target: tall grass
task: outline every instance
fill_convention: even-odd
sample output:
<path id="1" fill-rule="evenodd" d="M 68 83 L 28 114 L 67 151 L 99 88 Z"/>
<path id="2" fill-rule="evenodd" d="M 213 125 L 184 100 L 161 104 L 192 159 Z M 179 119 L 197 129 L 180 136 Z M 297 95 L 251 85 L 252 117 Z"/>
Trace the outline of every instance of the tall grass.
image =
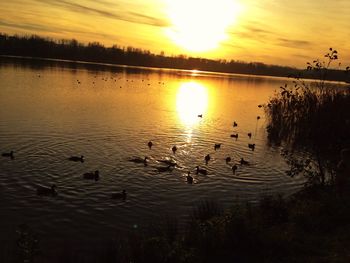
<path id="1" fill-rule="evenodd" d="M 319 76 L 319 80 L 314 82 L 308 82 L 302 79 L 300 76 L 294 77 L 292 86 L 285 84 L 269 101 L 265 108 L 268 118 L 269 124 L 267 129 L 269 140 L 274 143 L 283 144 L 293 150 L 302 148 L 301 149 L 309 151 L 313 157 L 309 160 L 293 160 L 290 162 L 302 169 L 293 169 L 296 172 L 312 165 L 317 166 L 316 177 L 320 179 L 321 183 L 325 183 L 327 173 L 334 171 L 341 150 L 350 147 L 350 88 L 345 86 L 340 87 L 325 80 L 332 63 L 338 59 L 338 54 L 336 50 L 330 49 L 330 53 L 325 54 L 327 61 L 314 60 L 313 63 L 308 63 L 308 70 L 312 71 Z M 343 74 L 348 74 L 349 67 L 347 67 Z M 292 158 L 296 156 L 287 155 Z"/>

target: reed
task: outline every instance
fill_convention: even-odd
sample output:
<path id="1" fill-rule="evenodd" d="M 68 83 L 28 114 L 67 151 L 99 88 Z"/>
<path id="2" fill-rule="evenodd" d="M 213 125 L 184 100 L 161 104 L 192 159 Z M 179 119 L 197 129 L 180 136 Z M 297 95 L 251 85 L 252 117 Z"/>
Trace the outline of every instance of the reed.
<path id="1" fill-rule="evenodd" d="M 325 183 L 327 173 L 333 173 L 341 150 L 350 146 L 349 133 L 350 135 L 350 88 L 326 81 L 328 71 L 330 70 L 331 66 L 338 58 L 338 52 L 330 48 L 330 52 L 325 55 L 326 61 L 315 60 L 308 64 L 307 70 L 312 71 L 320 79 L 311 83 L 298 76 L 294 76 L 292 84 L 282 86 L 269 101 L 265 108 L 268 118 L 268 124 L 267 128 L 269 141 L 276 144 L 281 144 L 293 151 L 300 149 L 305 150 L 311 153 L 312 157 L 304 166 L 308 166 L 312 164 L 317 167 L 317 173 L 321 183 Z M 301 165 L 302 160 L 292 160 L 291 162 Z M 344 70 L 344 74 L 349 74 L 349 66 Z M 286 155 L 292 158 L 296 156 Z"/>

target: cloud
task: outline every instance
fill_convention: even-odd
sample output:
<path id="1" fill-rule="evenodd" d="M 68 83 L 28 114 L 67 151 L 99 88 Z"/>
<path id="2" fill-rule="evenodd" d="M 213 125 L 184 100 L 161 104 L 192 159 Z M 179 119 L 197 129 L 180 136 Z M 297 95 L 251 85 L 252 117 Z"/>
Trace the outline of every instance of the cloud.
<path id="1" fill-rule="evenodd" d="M 308 41 L 300 40 L 289 39 L 283 38 L 278 38 L 276 44 L 281 46 L 295 48 L 300 48 L 304 49 L 304 48 L 312 46 L 312 43 Z"/>
<path id="2" fill-rule="evenodd" d="M 289 39 L 281 36 L 278 32 L 274 32 L 267 29 L 267 27 L 260 23 L 252 23 L 252 22 L 247 25 L 243 26 L 239 31 L 233 32 L 229 32 L 234 36 L 254 41 L 261 43 L 267 43 L 272 44 L 278 46 L 292 48 L 300 49 L 304 49 L 312 46 L 312 42 L 303 40 L 293 39 Z"/>
<path id="3" fill-rule="evenodd" d="M 90 33 L 92 32 L 88 32 L 77 30 L 66 28 L 62 28 L 50 26 L 44 26 L 40 24 L 34 24 L 30 23 L 30 24 L 26 23 L 24 24 L 8 22 L 9 21 L 0 20 L 0 27 L 5 27 L 18 29 L 28 31 L 42 32 L 46 34 L 48 33 L 61 34 L 62 34 L 62 38 L 64 38 L 64 33 L 70 33 L 82 35 L 86 35 L 91 36 L 91 40 L 92 38 L 92 34 L 95 38 L 95 36 L 100 36 L 104 38 L 112 39 L 115 41 L 117 40 L 115 36 L 107 34 L 96 32 Z"/>
<path id="4" fill-rule="evenodd" d="M 27 30 L 41 31 L 45 31 L 49 30 L 49 28 L 45 26 L 37 24 L 27 24 L 29 23 L 23 24 L 13 23 L 6 21 L 0 20 L 0 26 L 14 28 L 22 29 Z"/>
<path id="5" fill-rule="evenodd" d="M 100 8 L 92 7 L 72 2 L 69 2 L 65 0 L 48 0 L 44 3 L 47 4 L 62 7 L 73 12 L 78 13 L 87 13 L 96 15 L 122 21 L 133 23 L 142 24 L 160 27 L 165 27 L 169 25 L 168 21 L 161 19 L 155 17 L 149 16 L 135 12 L 122 12 L 119 14 L 105 10 Z M 97 2 L 102 3 L 106 3 L 103 1 L 98 0 Z M 38 1 L 40 0 L 35 0 Z"/>

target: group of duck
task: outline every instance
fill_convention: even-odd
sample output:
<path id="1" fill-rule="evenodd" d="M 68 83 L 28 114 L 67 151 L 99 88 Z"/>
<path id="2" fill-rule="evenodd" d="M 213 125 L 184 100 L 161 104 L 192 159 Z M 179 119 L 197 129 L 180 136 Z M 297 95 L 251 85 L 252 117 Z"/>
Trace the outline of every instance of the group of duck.
<path id="1" fill-rule="evenodd" d="M 171 159 L 158 159 L 157 162 L 165 164 L 166 166 L 155 167 L 158 172 L 163 172 L 170 171 L 173 166 L 174 168 L 177 164 L 175 160 Z M 139 157 L 130 158 L 128 161 L 143 164 L 144 166 L 148 166 L 148 161 L 151 159 L 147 156 L 143 158 Z M 198 175 L 205 175 L 209 174 L 207 170 L 197 165 L 195 168 L 195 173 Z M 189 184 L 192 184 L 194 180 L 191 175 L 191 171 L 188 171 L 187 174 L 186 179 Z M 235 175 L 238 168 L 238 164 L 233 164 L 231 167 L 232 173 Z M 210 154 L 207 154 L 204 158 L 205 163 L 207 166 L 211 158 Z M 214 150 L 216 151 L 220 149 L 222 144 L 220 143 L 214 143 Z M 249 165 L 249 162 L 241 158 L 239 162 L 240 165 Z M 248 148 L 254 151 L 255 149 L 255 143 L 248 143 Z M 233 159 L 229 156 L 225 158 L 226 164 L 230 164 Z M 175 144 L 171 149 L 174 155 L 178 149 Z M 151 140 L 147 144 L 150 150 L 151 150 L 154 144 Z M 231 134 L 230 138 L 231 137 L 238 139 L 238 133 L 235 134 Z M 250 140 L 252 137 L 252 133 L 246 133 Z M 233 122 L 233 127 L 237 127 L 238 125 L 236 121 Z M 202 119 L 203 115 L 201 114 L 197 116 Z M 257 116 L 257 120 L 259 120 L 261 116 Z"/>
<path id="2" fill-rule="evenodd" d="M 59 193 L 56 190 L 57 186 L 53 183 L 50 187 L 41 185 L 36 188 L 36 191 L 37 195 L 44 196 L 55 196 Z M 85 179 L 98 181 L 100 177 L 99 172 L 97 169 L 96 171 L 92 172 L 87 172 L 83 174 L 83 178 Z M 111 194 L 111 198 L 114 199 L 121 199 L 125 200 L 127 195 L 126 190 L 122 190 L 121 192 L 113 193 Z M 75 162 L 79 162 L 83 163 L 85 160 L 83 155 L 79 156 L 72 156 L 67 159 L 67 160 Z M 11 151 L 9 152 L 2 153 L 3 158 L 4 157 L 11 158 L 12 160 L 15 159 L 14 152 L 15 151 Z"/>

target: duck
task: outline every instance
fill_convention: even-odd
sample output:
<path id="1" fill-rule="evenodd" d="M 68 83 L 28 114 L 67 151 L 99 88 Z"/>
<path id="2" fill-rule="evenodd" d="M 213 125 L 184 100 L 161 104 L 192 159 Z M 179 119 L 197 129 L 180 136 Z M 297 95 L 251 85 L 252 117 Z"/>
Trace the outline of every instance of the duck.
<path id="1" fill-rule="evenodd" d="M 233 174 L 235 174 L 237 169 L 238 169 L 237 165 L 236 164 L 231 167 Z"/>
<path id="2" fill-rule="evenodd" d="M 202 118 L 204 116 L 201 114 L 196 115 L 200 118 Z"/>
<path id="3" fill-rule="evenodd" d="M 237 127 L 238 125 L 234 120 L 233 125 L 233 127 Z"/>
<path id="4" fill-rule="evenodd" d="M 11 157 L 9 158 L 14 159 L 14 151 L 10 151 L 9 153 L 2 153 L 2 156 L 5 157 Z"/>
<path id="5" fill-rule="evenodd" d="M 161 160 L 157 160 L 157 161 L 165 164 L 169 166 L 176 166 L 177 164 L 175 160 L 169 159 L 159 159 Z"/>
<path id="6" fill-rule="evenodd" d="M 196 174 L 208 175 L 207 174 L 207 170 L 199 167 L 200 166 L 196 166 Z"/>
<path id="7" fill-rule="evenodd" d="M 226 163 L 232 162 L 231 161 L 231 157 L 226 157 L 225 161 L 226 159 Z"/>
<path id="8" fill-rule="evenodd" d="M 245 160 L 242 158 L 241 157 L 240 164 L 243 165 L 248 165 L 249 163 L 249 162 Z"/>
<path id="9" fill-rule="evenodd" d="M 247 134 L 250 139 L 252 137 L 252 133 L 250 132 Z"/>
<path id="10" fill-rule="evenodd" d="M 238 134 L 231 134 L 230 137 L 238 139 Z"/>
<path id="11" fill-rule="evenodd" d="M 56 185 L 54 184 L 52 185 L 50 186 L 52 187 L 42 186 L 38 186 L 37 189 L 37 195 L 46 196 L 56 196 L 58 194 L 56 190 L 54 189 L 56 189 Z"/>
<path id="12" fill-rule="evenodd" d="M 217 144 L 214 145 L 214 149 L 216 152 L 216 150 L 221 148 L 221 143 Z"/>
<path id="13" fill-rule="evenodd" d="M 208 163 L 210 160 L 211 159 L 209 154 L 207 154 L 204 159 L 205 159 L 206 164 L 208 164 Z"/>
<path id="14" fill-rule="evenodd" d="M 92 172 L 84 173 L 83 176 L 84 179 L 92 179 L 96 181 L 99 180 L 99 171 L 97 170 L 94 172 Z"/>
<path id="15" fill-rule="evenodd" d="M 257 120 L 258 120 L 262 117 L 259 116 L 257 116 Z"/>
<path id="16" fill-rule="evenodd" d="M 149 149 L 151 149 L 153 145 L 152 141 L 149 141 L 148 144 Z"/>
<path id="17" fill-rule="evenodd" d="M 260 104 L 257 106 L 260 108 L 263 106 Z"/>
<path id="18" fill-rule="evenodd" d="M 175 154 L 176 150 L 177 152 L 177 147 L 174 145 L 172 148 L 173 153 Z"/>
<path id="19" fill-rule="evenodd" d="M 193 178 L 190 174 L 190 171 L 189 171 L 187 176 L 186 177 L 188 183 L 191 184 L 193 183 Z"/>
<path id="20" fill-rule="evenodd" d="M 146 167 L 147 165 L 147 160 L 150 159 L 146 156 L 143 158 L 137 157 L 129 159 L 128 161 L 136 163 L 143 163 Z"/>
<path id="21" fill-rule="evenodd" d="M 250 144 L 249 142 L 248 146 L 253 152 L 255 148 L 255 144 Z"/>
<path id="22" fill-rule="evenodd" d="M 82 154 L 80 157 L 76 156 L 72 156 L 68 158 L 68 160 L 76 162 L 80 162 L 78 161 L 83 162 L 84 162 L 84 157 Z"/>
<path id="23" fill-rule="evenodd" d="M 173 165 L 169 165 L 165 167 L 156 167 L 156 168 L 159 173 L 169 171 L 172 166 Z"/>
<path id="24" fill-rule="evenodd" d="M 126 190 L 122 190 L 122 192 L 120 193 L 113 193 L 112 192 L 111 199 L 121 199 L 125 200 L 127 195 Z"/>

